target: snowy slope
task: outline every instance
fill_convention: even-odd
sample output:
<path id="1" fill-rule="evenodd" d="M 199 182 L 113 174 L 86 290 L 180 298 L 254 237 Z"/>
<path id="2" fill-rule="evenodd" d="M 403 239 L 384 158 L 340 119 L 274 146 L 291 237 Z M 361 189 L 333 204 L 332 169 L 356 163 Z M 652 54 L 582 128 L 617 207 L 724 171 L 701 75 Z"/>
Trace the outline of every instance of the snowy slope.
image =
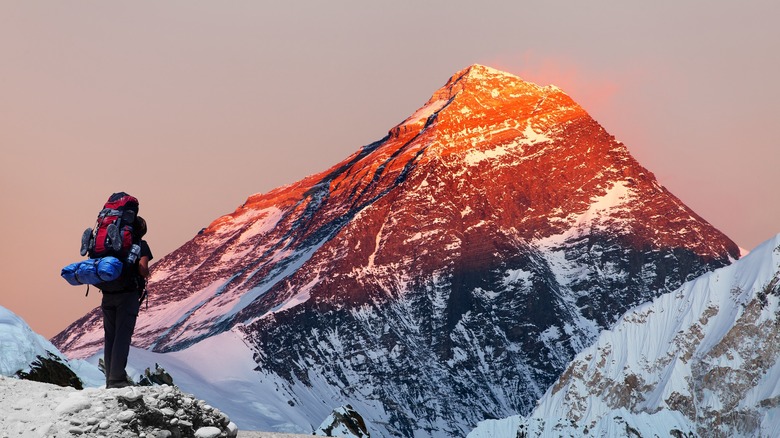
<path id="1" fill-rule="evenodd" d="M 293 397 L 283 390 L 283 380 L 266 372 L 256 370 L 257 364 L 253 360 L 251 352 L 234 332 L 226 332 L 205 340 L 183 351 L 167 353 L 157 353 L 132 347 L 129 360 L 128 373 L 137 376 L 148 366 L 158 364 L 171 374 L 177 386 L 205 400 L 230 415 L 231 419 L 242 429 L 310 434 L 330 413 L 333 407 L 323 400 L 308 400 L 308 406 L 315 406 L 314 412 L 303 412 L 288 403 Z M 95 356 L 88 360 L 94 362 L 99 358 Z M 309 422 L 308 417 L 316 419 Z"/>
<path id="2" fill-rule="evenodd" d="M 22 318 L 0 305 L 0 376 L 12 377 L 20 373 L 30 373 L 32 369 L 41 365 L 41 361 L 52 360 L 60 363 L 77 374 L 85 386 L 96 386 L 102 384 L 104 378 L 101 372 L 94 366 L 80 359 L 70 360 L 57 349 L 52 343 L 33 331 Z"/>
<path id="3" fill-rule="evenodd" d="M 48 357 L 49 354 L 53 354 L 63 360 L 67 360 L 52 343 L 36 333 L 17 315 L 0 305 L 0 375 L 7 376 L 13 376 L 19 371 L 28 371 L 31 364 L 38 357 Z"/>
<path id="4" fill-rule="evenodd" d="M 516 437 L 521 430 L 532 436 L 558 436 L 563 431 L 574 436 L 584 434 L 586 430 L 593 436 L 630 436 L 629 431 L 636 430 L 643 436 L 681 436 L 673 434 L 695 432 L 698 436 L 719 437 L 780 437 L 780 268 L 780 234 L 733 264 L 697 278 L 675 291 L 630 311 L 610 330 L 603 332 L 596 343 L 579 354 L 556 383 L 551 387 L 528 418 L 517 417 L 481 423 L 468 437 Z"/>

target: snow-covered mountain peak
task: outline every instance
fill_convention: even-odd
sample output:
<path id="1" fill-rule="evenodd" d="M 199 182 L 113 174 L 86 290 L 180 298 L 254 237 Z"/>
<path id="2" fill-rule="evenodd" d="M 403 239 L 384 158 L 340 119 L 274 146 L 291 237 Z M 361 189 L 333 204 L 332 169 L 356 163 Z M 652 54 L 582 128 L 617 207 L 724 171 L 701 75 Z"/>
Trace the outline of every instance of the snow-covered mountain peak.
<path id="1" fill-rule="evenodd" d="M 543 87 L 523 80 L 517 76 L 480 65 L 473 65 L 452 76 L 445 85 L 434 93 L 424 108 L 437 107 L 448 117 L 441 117 L 439 130 L 449 131 L 449 135 L 469 135 L 475 131 L 490 132 L 494 135 L 507 130 L 518 129 L 522 132 L 526 127 L 526 123 L 533 123 L 535 132 L 543 132 L 552 126 L 559 125 L 572 118 L 584 116 L 584 110 L 575 102 L 559 89 L 553 86 Z M 508 120 L 515 120 L 519 125 L 506 124 Z"/>
<path id="2" fill-rule="evenodd" d="M 410 436 L 422 431 L 443 435 L 460 435 L 484 415 L 498 417 L 510 412 L 527 412 L 573 356 L 628 309 L 675 288 L 687 280 L 728 263 L 740 256 L 736 245 L 663 188 L 611 135 L 566 95 L 553 87 L 541 87 L 486 67 L 474 66 L 453 76 L 428 102 L 382 139 L 365 146 L 329 169 L 268 193 L 253 195 L 235 211 L 222 217 L 153 267 L 149 307 L 138 321 L 135 345 L 159 352 L 182 351 L 228 331 L 242 339 L 261 369 L 283 382 L 293 404 L 317 394 L 368 415 L 389 435 Z M 98 309 L 56 337 L 56 344 L 71 357 L 91 356 L 103 345 Z M 315 412 L 317 424 L 337 406 L 305 406 L 303 412 Z M 432 400 L 421 412 L 418 400 Z"/>
<path id="3" fill-rule="evenodd" d="M 446 95 L 450 98 L 461 92 L 468 94 L 475 94 L 486 93 L 492 97 L 496 97 L 496 94 L 502 92 L 495 87 L 500 84 L 504 89 L 509 84 L 514 89 L 522 89 L 532 90 L 540 95 L 554 91 L 561 91 L 553 85 L 541 86 L 521 78 L 513 74 L 490 67 L 478 64 L 474 64 L 454 74 L 441 89 L 434 93 L 434 96 Z"/>
<path id="4" fill-rule="evenodd" d="M 498 76 L 505 76 L 514 78 L 518 77 L 510 73 L 499 70 L 492 67 L 480 64 L 472 64 L 472 65 L 455 74 L 453 77 L 458 77 L 467 76 L 479 80 L 483 80 Z"/>

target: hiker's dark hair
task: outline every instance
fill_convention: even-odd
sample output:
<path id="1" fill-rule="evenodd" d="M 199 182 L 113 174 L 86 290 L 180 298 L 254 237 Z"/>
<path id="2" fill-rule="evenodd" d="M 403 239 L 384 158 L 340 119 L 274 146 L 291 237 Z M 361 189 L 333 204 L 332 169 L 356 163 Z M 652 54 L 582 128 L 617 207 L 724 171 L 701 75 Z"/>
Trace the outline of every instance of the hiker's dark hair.
<path id="1" fill-rule="evenodd" d="M 133 225 L 134 231 L 136 235 L 139 239 L 143 237 L 147 232 L 147 225 L 145 220 L 140 216 L 136 216 L 136 218 Z"/>

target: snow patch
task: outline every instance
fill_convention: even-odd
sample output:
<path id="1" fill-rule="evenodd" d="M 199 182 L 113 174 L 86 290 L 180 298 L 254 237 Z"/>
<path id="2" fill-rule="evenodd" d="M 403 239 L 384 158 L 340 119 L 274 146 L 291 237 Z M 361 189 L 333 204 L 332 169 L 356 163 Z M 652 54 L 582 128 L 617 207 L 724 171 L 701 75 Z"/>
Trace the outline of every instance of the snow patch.
<path id="1" fill-rule="evenodd" d="M 404 121 L 401 125 L 405 125 L 412 124 L 416 123 L 424 119 L 426 120 L 432 115 L 440 110 L 447 104 L 448 100 L 444 99 L 439 99 L 431 102 L 419 109 Z"/>
<path id="2" fill-rule="evenodd" d="M 525 155 L 523 146 L 531 146 L 552 141 L 552 139 L 543 133 L 537 133 L 531 125 L 531 121 L 528 120 L 521 136 L 516 138 L 511 142 L 507 144 L 497 146 L 493 149 L 483 150 L 470 149 L 466 154 L 463 162 L 469 166 L 475 166 L 487 160 L 496 160 L 502 157 L 510 155 L 518 155 L 520 160 L 526 160 L 535 158 L 541 155 L 542 151 L 538 151 L 529 155 Z M 484 141 L 488 139 L 485 135 L 480 137 L 474 139 Z"/>

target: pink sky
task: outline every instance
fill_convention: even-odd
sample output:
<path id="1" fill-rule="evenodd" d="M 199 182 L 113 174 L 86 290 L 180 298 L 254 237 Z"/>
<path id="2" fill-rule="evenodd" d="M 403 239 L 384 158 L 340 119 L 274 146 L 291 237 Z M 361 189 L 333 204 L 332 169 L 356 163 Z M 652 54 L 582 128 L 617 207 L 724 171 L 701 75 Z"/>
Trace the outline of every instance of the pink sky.
<path id="1" fill-rule="evenodd" d="M 193 2 L 184 0 L 163 2 L 0 2 L 0 141 L 3 157 L 0 166 L 0 224 L 5 232 L 0 251 L 1 304 L 23 317 L 34 329 L 49 338 L 99 303 L 100 294 L 69 286 L 58 276 L 63 265 L 78 260 L 78 241 L 111 191 L 126 191 L 138 197 L 150 228 L 148 240 L 158 259 L 186 242 L 218 216 L 231 212 L 248 197 L 325 169 L 364 145 L 378 139 L 424 103 L 453 73 L 475 62 L 508 71 L 542 85 L 557 84 L 584 107 L 675 195 L 747 250 L 780 232 L 780 204 L 775 193 L 780 149 L 775 127 L 780 116 L 780 4 L 773 1 L 713 2 L 648 2 L 638 5 L 620 1 L 498 2 L 309 2 Z"/>

